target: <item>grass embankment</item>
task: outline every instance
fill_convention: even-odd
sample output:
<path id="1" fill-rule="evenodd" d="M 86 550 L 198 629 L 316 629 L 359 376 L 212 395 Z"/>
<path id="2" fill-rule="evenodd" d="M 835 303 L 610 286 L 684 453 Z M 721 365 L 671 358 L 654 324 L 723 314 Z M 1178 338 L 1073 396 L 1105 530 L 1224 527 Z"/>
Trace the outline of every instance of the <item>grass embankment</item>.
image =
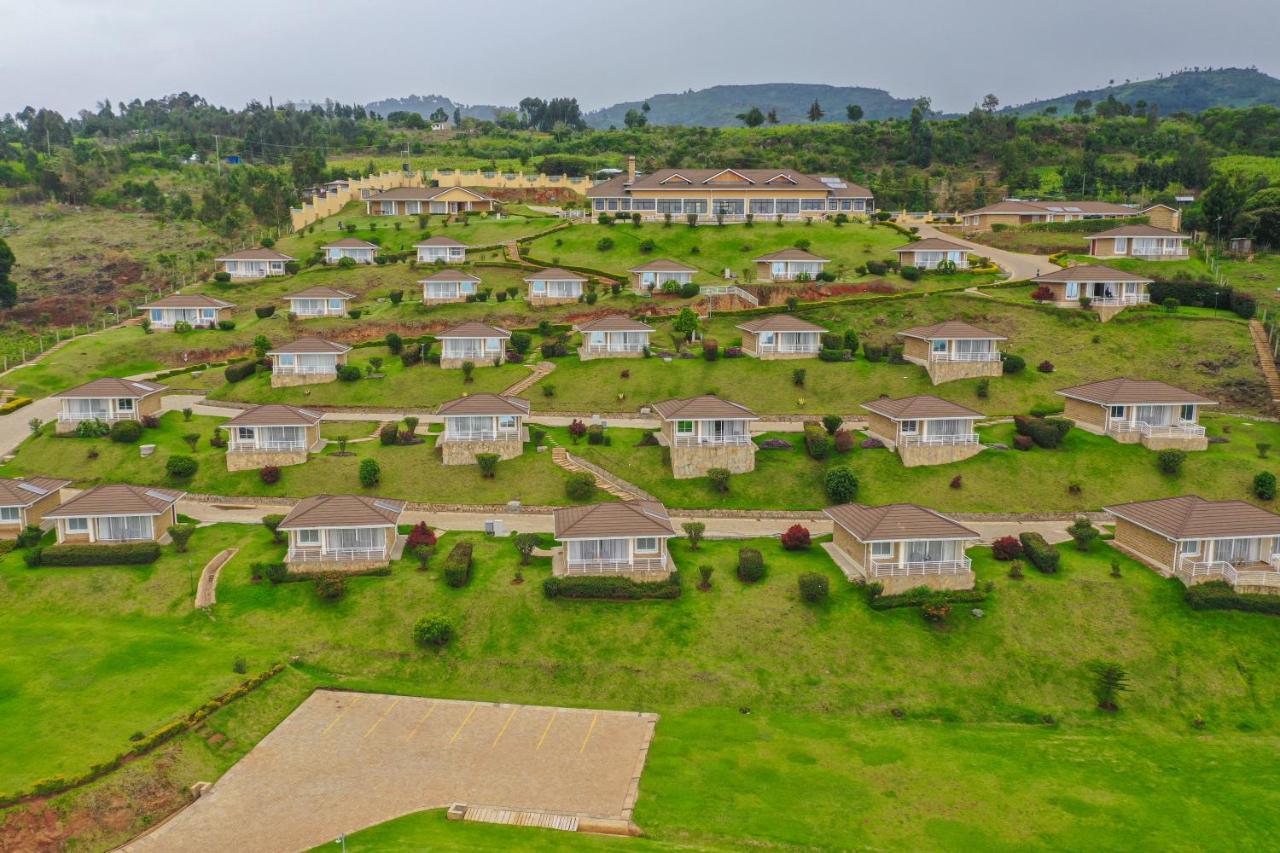
<path id="1" fill-rule="evenodd" d="M 17 554 L 0 558 L 0 581 L 8 603 L 0 613 L 0 635 L 11 652 L 0 661 L 0 748 L 17 759 L 3 764 L 0 787 L 21 787 L 39 777 L 81 769 L 126 747 L 130 732 L 155 728 L 240 679 L 231 664 L 242 655 L 250 671 L 300 655 L 281 680 L 211 718 L 208 730 L 179 739 L 122 776 L 179 788 L 225 770 L 295 706 L 310 685 L 496 701 L 653 711 L 662 715 L 641 783 L 636 818 L 651 845 L 725 848 L 813 845 L 968 849 L 975 845 L 1093 848 L 1103 836 L 1118 844 L 1253 846 L 1277 832 L 1275 751 L 1280 665 L 1272 651 L 1280 640 L 1280 621 L 1255 614 L 1190 611 L 1178 586 L 1098 543 L 1088 555 L 1066 549 L 1060 575 L 1014 581 L 980 549 L 973 552 L 978 580 L 995 584 L 980 620 L 958 607 L 944 628 L 928 627 L 914 610 L 873 612 L 821 552 L 787 553 L 773 540 L 706 543 L 697 554 L 675 543 L 686 594 L 676 601 L 629 604 L 545 600 L 539 587 L 550 561 L 535 558 L 521 586 L 511 584 L 518 557 L 509 542 L 451 533 L 440 542 L 441 554 L 462 538 L 476 543 L 472 585 L 457 591 L 401 562 L 389 577 L 351 579 L 345 600 L 323 604 L 307 584 L 251 584 L 247 565 L 278 549 L 263 529 L 214 527 L 197 531 L 189 558 L 167 557 L 153 568 L 27 569 Z M 431 814 L 403 819 L 352 840 L 367 849 L 594 843 L 592 839 L 450 825 Z M 186 561 L 196 566 L 230 542 L 243 549 L 223 571 L 213 618 L 191 611 Z M 1117 716 L 1093 710 L 1088 662 L 1102 658 L 1118 660 L 1132 679 Z M 458 639 L 443 652 L 415 652 L 408 639 L 413 621 L 426 612 L 444 612 L 458 626 Z M 731 566 L 741 544 L 763 549 L 769 574 L 749 587 L 733 578 Z M 832 580 L 832 598 L 816 608 L 798 601 L 795 579 L 800 571 L 821 571 Z M 98 839 L 105 848 L 142 828 L 147 817 L 135 815 Z M 70 808 L 112 791 L 107 780 L 55 804 Z M 712 592 L 697 592 L 692 581 L 702 563 L 715 567 Z M 230 746 L 210 742 L 219 733 L 233 737 Z M 1122 577 L 1109 576 L 1114 557 Z"/>

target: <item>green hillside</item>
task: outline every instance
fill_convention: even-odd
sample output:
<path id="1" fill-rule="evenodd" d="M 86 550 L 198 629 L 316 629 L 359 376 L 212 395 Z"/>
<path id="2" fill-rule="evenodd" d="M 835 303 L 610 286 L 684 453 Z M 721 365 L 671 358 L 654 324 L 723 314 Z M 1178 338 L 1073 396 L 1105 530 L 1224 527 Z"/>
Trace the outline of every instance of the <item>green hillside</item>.
<path id="1" fill-rule="evenodd" d="M 625 114 L 630 109 L 638 109 L 646 102 L 650 105 L 649 124 L 719 127 L 740 125 L 737 115 L 755 107 L 766 113 L 775 109 L 780 124 L 808 123 L 808 110 L 816 99 L 825 113 L 822 121 L 846 121 L 846 105 L 856 104 L 862 108 L 866 119 L 902 117 L 909 115 L 914 99 L 894 97 L 884 90 L 874 88 L 791 83 L 771 83 L 746 85 L 721 85 L 705 89 L 655 95 L 645 100 L 620 103 L 586 114 L 587 123 L 594 128 L 622 127 Z"/>
<path id="2" fill-rule="evenodd" d="M 1118 101 L 1132 106 L 1141 101 L 1156 105 L 1162 114 L 1181 112 L 1197 113 L 1216 107 L 1241 108 L 1262 105 L 1280 106 L 1280 80 L 1254 69 L 1225 68 L 1212 70 L 1195 69 L 1162 76 L 1156 79 L 1128 82 L 1091 90 L 1084 90 L 1051 99 L 1040 100 L 1009 108 L 1009 111 L 1025 114 L 1039 113 L 1054 107 L 1059 114 L 1070 114 L 1078 101 L 1087 99 L 1096 105 L 1112 96 Z"/>

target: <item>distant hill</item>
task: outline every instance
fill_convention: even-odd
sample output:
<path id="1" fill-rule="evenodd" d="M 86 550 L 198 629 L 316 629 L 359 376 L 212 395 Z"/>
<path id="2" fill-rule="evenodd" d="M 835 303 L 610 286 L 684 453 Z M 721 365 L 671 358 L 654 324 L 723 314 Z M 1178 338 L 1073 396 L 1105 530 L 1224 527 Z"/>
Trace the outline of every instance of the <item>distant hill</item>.
<path id="1" fill-rule="evenodd" d="M 412 95 L 402 98 L 390 98 L 366 104 L 366 109 L 385 117 L 393 112 L 415 112 L 427 118 L 438 108 L 442 108 L 452 117 L 455 108 L 460 109 L 462 116 L 491 121 L 495 119 L 498 111 L 514 111 L 515 107 L 508 107 L 492 105 L 468 105 L 456 103 L 447 97 L 439 95 Z"/>
<path id="2" fill-rule="evenodd" d="M 1264 105 L 1280 106 L 1280 80 L 1254 69 L 1225 68 L 1213 70 L 1186 70 L 1154 79 L 1123 83 L 1097 89 L 1081 91 L 1051 99 L 1040 100 L 1005 109 L 1022 114 L 1042 113 L 1048 107 L 1056 107 L 1059 115 L 1071 114 L 1078 99 L 1087 99 L 1096 104 L 1112 95 L 1119 101 L 1132 105 L 1140 100 L 1158 105 L 1159 114 L 1166 115 L 1177 112 L 1197 113 L 1213 107 L 1231 107 L 1236 108 Z"/>
<path id="3" fill-rule="evenodd" d="M 816 98 L 825 113 L 823 121 L 846 121 L 846 105 L 855 104 L 861 106 L 867 119 L 901 117 L 909 115 L 914 99 L 895 98 L 884 90 L 861 87 L 843 87 L 820 84 L 772 83 L 771 84 L 725 85 L 673 94 L 658 94 L 646 99 L 651 109 L 648 117 L 650 124 L 719 127 L 741 125 L 736 116 L 756 106 L 766 113 L 775 109 L 780 123 L 807 123 L 809 107 Z M 587 123 L 595 128 L 622 127 L 625 114 L 630 109 L 639 109 L 645 101 L 632 101 L 613 105 L 585 114 Z"/>

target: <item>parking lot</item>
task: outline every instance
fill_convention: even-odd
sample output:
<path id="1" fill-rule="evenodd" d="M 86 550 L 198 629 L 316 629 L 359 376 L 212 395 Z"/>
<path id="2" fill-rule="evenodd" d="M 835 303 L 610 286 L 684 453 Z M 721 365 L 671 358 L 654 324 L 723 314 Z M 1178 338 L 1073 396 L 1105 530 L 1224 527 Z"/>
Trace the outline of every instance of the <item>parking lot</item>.
<path id="1" fill-rule="evenodd" d="M 332 841 L 336 837 L 413 811 L 462 804 L 628 821 L 657 715 L 473 702 L 321 690 L 313 694 L 194 804 L 124 849 L 146 851 L 236 848 L 259 851 L 293 851 Z"/>

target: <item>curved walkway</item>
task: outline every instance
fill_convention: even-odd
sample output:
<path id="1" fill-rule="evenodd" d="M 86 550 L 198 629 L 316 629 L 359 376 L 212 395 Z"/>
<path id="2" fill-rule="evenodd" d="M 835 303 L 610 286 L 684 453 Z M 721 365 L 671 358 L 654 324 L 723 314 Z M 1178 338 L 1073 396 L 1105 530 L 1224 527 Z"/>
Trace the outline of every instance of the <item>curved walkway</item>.
<path id="1" fill-rule="evenodd" d="M 210 607 L 216 603 L 216 586 L 222 568 L 238 552 L 239 548 L 228 548 L 218 553 L 203 569 L 198 583 L 195 604 L 196 608 Z"/>
<path id="2" fill-rule="evenodd" d="M 966 240 L 956 235 L 944 232 L 930 225 L 922 224 L 916 227 L 918 236 L 922 238 L 938 238 L 969 247 L 975 253 L 989 258 L 1009 274 L 1010 280 L 1017 281 L 1025 280 L 1060 269 L 1057 265 L 1051 263 L 1046 256 L 1013 252 L 995 248 Z"/>

